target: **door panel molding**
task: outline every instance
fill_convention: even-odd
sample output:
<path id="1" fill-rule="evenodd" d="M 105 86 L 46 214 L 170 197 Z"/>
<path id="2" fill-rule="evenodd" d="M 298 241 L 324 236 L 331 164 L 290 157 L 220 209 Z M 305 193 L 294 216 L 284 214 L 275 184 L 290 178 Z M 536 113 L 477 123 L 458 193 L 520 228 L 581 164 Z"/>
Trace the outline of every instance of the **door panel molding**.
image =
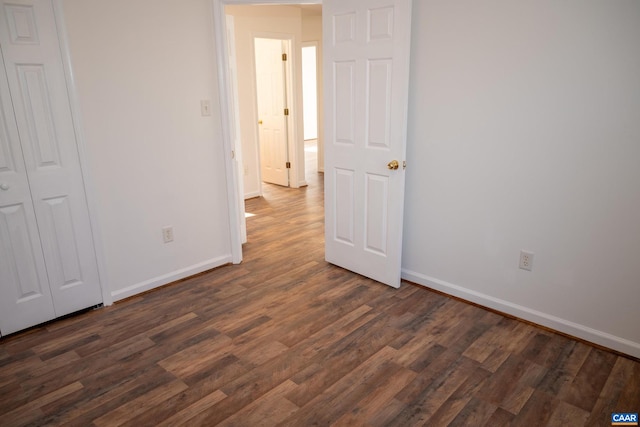
<path id="1" fill-rule="evenodd" d="M 17 64 L 16 69 L 21 97 L 21 102 L 24 107 L 24 113 L 28 127 L 31 144 L 35 159 L 35 167 L 39 169 L 43 168 L 60 167 L 60 157 L 59 146 L 55 129 L 51 102 L 45 74 L 45 64 Z"/>

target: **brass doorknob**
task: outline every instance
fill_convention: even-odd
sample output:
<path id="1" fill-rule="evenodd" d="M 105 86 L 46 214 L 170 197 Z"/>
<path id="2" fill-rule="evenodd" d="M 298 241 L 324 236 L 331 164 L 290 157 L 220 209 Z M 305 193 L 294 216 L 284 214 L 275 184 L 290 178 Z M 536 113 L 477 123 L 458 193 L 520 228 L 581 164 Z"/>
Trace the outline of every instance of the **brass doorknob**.
<path id="1" fill-rule="evenodd" d="M 260 119 L 258 122 L 259 125 L 262 125 L 263 123 L 262 119 L 261 121 Z"/>
<path id="2" fill-rule="evenodd" d="M 396 160 L 392 160 L 392 161 L 388 163 L 387 167 L 391 170 L 397 170 L 399 167 L 399 162 Z"/>

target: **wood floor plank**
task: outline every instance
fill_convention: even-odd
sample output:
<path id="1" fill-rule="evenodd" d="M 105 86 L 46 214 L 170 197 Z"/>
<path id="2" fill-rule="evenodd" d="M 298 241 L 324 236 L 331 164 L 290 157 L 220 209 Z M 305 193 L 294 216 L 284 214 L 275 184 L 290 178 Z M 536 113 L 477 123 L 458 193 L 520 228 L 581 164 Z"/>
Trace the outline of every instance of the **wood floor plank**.
<path id="1" fill-rule="evenodd" d="M 542 426 L 547 424 L 552 414 L 556 408 L 562 401 L 556 400 L 550 395 L 542 391 L 536 390 L 527 401 L 526 403 L 517 415 L 513 420 L 513 425 L 534 426 Z"/>
<path id="2" fill-rule="evenodd" d="M 19 425 L 31 423 L 42 417 L 42 407 L 63 397 L 68 394 L 72 393 L 83 388 L 82 384 L 78 382 L 74 382 L 51 392 L 36 399 L 30 401 L 24 405 L 9 412 L 2 414 L 1 420 L 4 425 Z"/>
<path id="3" fill-rule="evenodd" d="M 148 366 L 132 375 L 123 376 L 108 383 L 103 381 L 96 382 L 89 379 L 83 381 L 83 389 L 67 395 L 53 403 L 41 407 L 43 414 L 42 425 L 68 426 L 73 425 L 82 426 L 129 401 L 144 394 L 156 386 L 175 379 L 156 366 Z"/>
<path id="4" fill-rule="evenodd" d="M 43 368 L 46 364 L 39 357 L 29 351 L 28 353 L 22 353 L 16 357 L 10 357 L 6 359 L 6 364 L 0 368 L 0 381 L 4 382 L 8 380 L 11 381 L 16 379 L 16 377 L 21 378 L 26 373 L 34 372 L 34 370 Z"/>
<path id="5" fill-rule="evenodd" d="M 573 425 L 585 425 L 590 414 L 589 412 L 570 404 L 566 402 L 559 402 L 558 405 L 550 416 L 546 426 L 549 427 L 563 427 Z M 601 423 L 604 420 L 609 417 L 602 417 Z"/>
<path id="6" fill-rule="evenodd" d="M 207 365 L 212 364 L 223 357 L 232 354 L 232 339 L 227 336 L 219 334 L 212 338 L 198 343 L 185 349 L 173 354 L 167 358 L 159 361 L 158 364 L 178 378 L 185 378 L 193 374 Z"/>
<path id="7" fill-rule="evenodd" d="M 191 425 L 191 419 L 202 412 L 225 398 L 227 396 L 221 391 L 217 389 L 214 393 L 209 394 L 185 408 L 175 413 L 157 424 L 157 427 L 173 427 L 185 425 Z"/>
<path id="8" fill-rule="evenodd" d="M 429 419 L 428 424 L 436 426 L 443 425 L 449 425 L 455 419 L 476 394 L 482 397 L 478 392 L 484 383 L 491 374 L 490 372 L 478 367 L 460 386 L 436 411 Z"/>
<path id="9" fill-rule="evenodd" d="M 449 424 L 450 427 L 459 426 L 482 426 L 488 421 L 496 410 L 497 407 L 481 399 L 473 397 Z"/>
<path id="10" fill-rule="evenodd" d="M 567 390 L 571 385 L 590 352 L 591 348 L 589 346 L 576 342 L 571 342 L 560 351 L 556 360 L 549 368 L 547 373 L 538 385 L 537 388 L 550 394 L 566 394 Z"/>
<path id="11" fill-rule="evenodd" d="M 297 425 L 311 425 L 315 423 L 327 425 L 334 423 L 374 391 L 372 385 L 380 383 L 382 378 L 388 375 L 395 376 L 403 368 L 391 362 L 397 350 L 388 347 L 384 347 L 361 363 L 354 369 L 335 382 L 327 381 L 330 385 L 321 393 L 302 407 L 287 421 Z M 295 393 L 289 393 L 290 397 Z"/>
<path id="12" fill-rule="evenodd" d="M 103 308 L 88 311 L 0 339 L 0 425 L 15 426 L 190 426 L 237 425 L 295 426 L 318 425 L 353 426 L 471 425 L 502 426 L 608 425 L 611 411 L 636 412 L 640 406 L 640 361 L 627 358 L 405 282 L 396 290 L 327 263 L 324 259 L 323 188 L 317 174 L 308 176 L 309 187 L 290 189 L 264 184 L 264 196 L 246 201 L 247 210 L 256 215 L 247 219 L 249 241 L 243 247 L 243 264 L 224 266 Z"/>
<path id="13" fill-rule="evenodd" d="M 351 408 L 352 419 L 361 419 L 366 421 L 371 424 L 375 424 L 376 420 L 380 419 L 381 408 L 385 408 L 394 397 L 394 396 L 416 377 L 416 373 L 410 370 L 399 368 L 392 376 L 390 375 L 379 383 L 367 396 Z"/>
<path id="14" fill-rule="evenodd" d="M 625 385 L 616 404 L 616 411 L 625 412 L 630 410 L 622 408 L 640 408 L 640 363 L 634 363 L 632 369 Z"/>
<path id="15" fill-rule="evenodd" d="M 483 426 L 490 427 L 510 426 L 515 425 L 513 422 L 514 415 L 511 413 L 501 408 L 497 408 L 492 415 Z"/>
<path id="16" fill-rule="evenodd" d="M 274 340 L 270 337 L 266 337 L 261 339 L 255 340 L 235 347 L 234 350 L 242 360 L 254 366 L 258 366 L 282 354 L 286 353 L 289 347 L 279 342 Z"/>
<path id="17" fill-rule="evenodd" d="M 559 396 L 563 401 L 571 404 L 588 412 L 592 411 L 615 363 L 616 356 L 612 354 L 599 349 L 594 348 L 590 352 L 572 383 L 570 387 Z"/>
<path id="18" fill-rule="evenodd" d="M 152 411 L 148 411 L 130 419 L 124 424 L 133 426 L 156 425 L 159 420 L 175 419 L 176 423 L 190 426 L 195 425 L 212 425 L 211 418 L 206 416 L 199 418 L 203 414 L 225 399 L 227 395 L 220 390 L 220 386 L 229 382 L 238 377 L 244 375 L 249 371 L 237 361 L 233 360 L 236 356 L 229 356 L 212 365 L 208 371 L 182 381 L 189 385 L 188 389 L 167 399 L 160 405 L 155 407 Z"/>
<path id="19" fill-rule="evenodd" d="M 181 381 L 175 380 L 152 390 L 136 399 L 128 402 L 114 410 L 94 420 L 92 423 L 99 427 L 104 426 L 119 426 L 125 423 L 131 418 L 145 411 L 153 410 L 154 406 L 160 405 L 170 397 L 187 389 L 189 387 Z"/>
<path id="20" fill-rule="evenodd" d="M 391 425 L 400 426 L 426 423 L 438 410 L 473 373 L 478 366 L 477 362 L 453 352 L 446 351 L 430 365 L 407 387 L 396 396 L 407 404 L 406 408 L 394 418 Z"/>
<path id="21" fill-rule="evenodd" d="M 614 412 L 629 412 L 629 409 L 623 409 L 625 404 L 620 405 L 620 398 L 627 383 L 635 378 L 633 371 L 635 365 L 631 360 L 623 358 L 617 358 L 616 362 L 602 390 L 586 424 L 596 426 L 602 424 L 602 414 L 610 414 Z M 631 384 L 631 387 L 635 390 L 636 394 L 640 394 L 640 382 L 635 385 Z"/>
<path id="22" fill-rule="evenodd" d="M 284 396 L 296 389 L 297 385 L 293 381 L 287 380 L 259 398 L 254 401 L 223 421 L 218 425 L 231 427 L 238 425 L 259 426 L 276 425 L 296 413 L 299 408 Z"/>
<path id="23" fill-rule="evenodd" d="M 528 372 L 540 372 L 541 367 L 532 362 L 517 355 L 511 355 L 487 381 L 479 392 L 483 399 L 515 414 L 517 414 L 524 404 L 528 400 L 532 393 L 533 387 L 528 386 Z"/>
<path id="24" fill-rule="evenodd" d="M 503 318 L 495 325 L 488 330 L 465 350 L 464 355 L 481 363 L 485 362 L 496 350 L 508 353 L 520 350 L 525 345 L 535 332 L 535 328 L 527 324 L 511 319 Z"/>
<path id="25" fill-rule="evenodd" d="M 121 370 L 122 366 L 118 367 L 117 362 L 139 351 L 154 346 L 153 342 L 147 339 L 141 339 L 137 337 L 130 339 L 111 348 L 110 351 L 98 354 L 94 357 L 83 358 L 75 363 L 63 366 L 57 369 L 48 372 L 35 378 L 29 378 L 21 382 L 22 387 L 25 391 L 25 401 L 34 399 L 42 395 L 47 394 L 74 381 L 78 381 L 85 377 L 89 377 L 96 373 L 114 370 L 114 366 Z"/>
<path id="26" fill-rule="evenodd" d="M 47 360 L 42 366 L 23 372 L 20 376 L 23 380 L 35 378 L 43 375 L 57 369 L 66 367 L 79 361 L 81 358 L 75 351 L 71 350 Z"/>
<path id="27" fill-rule="evenodd" d="M 359 327 L 316 354 L 313 360 L 328 368 L 316 371 L 304 381 L 301 387 L 295 395 L 287 396 L 291 401 L 301 407 L 305 406 L 311 401 L 321 394 L 324 390 L 349 373 L 370 357 L 385 347 L 383 343 L 385 335 L 374 337 L 370 334 L 375 333 L 375 328 L 383 324 L 387 320 L 368 315 L 363 318 L 368 320 L 362 323 Z M 361 340 L 365 342 L 357 352 L 350 351 L 350 347 Z M 386 332 L 394 335 L 394 331 L 390 330 Z"/>

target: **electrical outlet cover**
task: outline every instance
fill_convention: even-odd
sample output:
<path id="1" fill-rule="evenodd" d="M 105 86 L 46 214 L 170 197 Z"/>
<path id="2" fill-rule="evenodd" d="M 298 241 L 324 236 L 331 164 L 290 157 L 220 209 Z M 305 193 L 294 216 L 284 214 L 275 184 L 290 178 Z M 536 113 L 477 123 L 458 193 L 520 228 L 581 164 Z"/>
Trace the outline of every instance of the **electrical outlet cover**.
<path id="1" fill-rule="evenodd" d="M 534 253 L 528 251 L 522 250 L 520 254 L 519 268 L 524 270 L 531 271 L 532 271 L 534 257 Z"/>
<path id="2" fill-rule="evenodd" d="M 164 227 L 162 230 L 163 239 L 164 243 L 168 243 L 173 241 L 174 240 L 173 231 L 173 227 L 169 226 L 170 227 Z"/>

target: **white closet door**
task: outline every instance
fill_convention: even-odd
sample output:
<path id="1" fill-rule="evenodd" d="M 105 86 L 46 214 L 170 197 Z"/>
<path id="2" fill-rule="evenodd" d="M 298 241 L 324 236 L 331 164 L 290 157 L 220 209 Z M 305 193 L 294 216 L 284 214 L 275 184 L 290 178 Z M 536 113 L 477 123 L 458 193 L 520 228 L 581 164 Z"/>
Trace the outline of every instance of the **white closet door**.
<path id="1" fill-rule="evenodd" d="M 31 196 L 12 106 L 4 67 L 0 67 L 0 162 L 0 330 L 4 335 L 52 319 L 55 315 Z"/>
<path id="2" fill-rule="evenodd" d="M 40 249 L 31 252 L 41 252 L 44 259 L 55 316 L 61 316 L 102 302 L 102 298 L 78 153 L 53 9 L 50 0 L 0 0 L 0 22 L 8 24 L 0 26 L 0 37 L 7 83 L 11 97 L 19 141 L 31 194 L 41 245 Z M 6 117 L 10 110 L 3 106 Z"/>

